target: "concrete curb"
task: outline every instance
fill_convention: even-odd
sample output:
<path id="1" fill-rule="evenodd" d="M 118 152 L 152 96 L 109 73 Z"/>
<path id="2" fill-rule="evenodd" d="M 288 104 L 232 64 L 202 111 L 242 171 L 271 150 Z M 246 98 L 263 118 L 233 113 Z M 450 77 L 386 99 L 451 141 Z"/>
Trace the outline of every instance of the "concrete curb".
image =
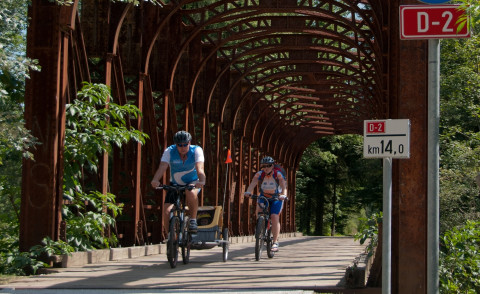
<path id="1" fill-rule="evenodd" d="M 74 267 L 80 267 L 85 265 L 105 262 L 110 261 L 115 261 L 123 259 L 131 259 L 149 255 L 162 254 L 166 252 L 166 244 L 155 244 L 151 245 L 113 248 L 109 249 L 102 249 L 84 252 L 73 252 L 71 255 L 65 254 L 58 257 L 61 261 L 58 266 L 63 268 Z M 256 238 L 252 235 L 247 236 L 237 236 L 229 238 L 231 244 L 242 243 L 247 243 L 254 242 Z M 304 235 L 299 232 L 293 232 L 289 233 L 280 233 L 280 239 L 285 238 L 300 237 Z"/>
<path id="2" fill-rule="evenodd" d="M 366 287 L 366 286 L 372 265 L 373 261 L 374 254 L 370 256 L 365 252 L 355 258 L 352 265 L 347 268 L 345 274 L 345 286 L 349 288 L 362 288 Z"/>

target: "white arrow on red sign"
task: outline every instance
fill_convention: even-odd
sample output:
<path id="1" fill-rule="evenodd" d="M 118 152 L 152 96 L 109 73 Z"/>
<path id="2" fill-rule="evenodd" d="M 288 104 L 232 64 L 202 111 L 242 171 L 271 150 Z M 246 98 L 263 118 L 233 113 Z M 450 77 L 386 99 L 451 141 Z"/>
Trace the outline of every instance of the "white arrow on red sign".
<path id="1" fill-rule="evenodd" d="M 459 9 L 459 5 L 402 5 L 400 8 L 400 39 L 429 39 L 452 38 L 465 38 L 470 37 L 470 32 L 466 24 L 457 32 L 459 25 L 457 22 L 462 16 L 465 17 L 465 11 Z"/>

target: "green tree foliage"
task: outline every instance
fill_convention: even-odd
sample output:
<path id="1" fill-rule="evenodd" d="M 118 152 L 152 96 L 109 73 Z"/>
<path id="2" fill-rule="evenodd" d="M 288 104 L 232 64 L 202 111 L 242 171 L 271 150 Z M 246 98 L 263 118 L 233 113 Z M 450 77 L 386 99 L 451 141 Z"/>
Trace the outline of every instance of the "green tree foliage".
<path id="1" fill-rule="evenodd" d="M 64 194 L 67 199 L 72 200 L 72 204 L 64 208 L 64 217 L 67 221 L 67 242 L 78 250 L 109 247 L 116 244 L 116 237 L 111 234 L 104 234 L 104 229 L 115 225 L 115 218 L 122 209 L 115 204 L 115 196 L 109 193 L 105 195 L 97 191 L 95 187 L 89 187 L 85 183 L 89 176 L 97 174 L 100 164 L 99 160 L 104 152 L 110 152 L 115 145 L 121 147 L 131 141 L 144 143 L 148 135 L 127 125 L 127 119 L 136 119 L 141 114 L 138 108 L 132 104 L 120 105 L 113 103 L 109 88 L 103 84 L 96 84 L 84 83 L 83 87 L 77 94 L 77 98 L 70 104 L 66 104 L 66 124 L 64 154 L 65 167 L 64 172 Z"/>
<path id="2" fill-rule="evenodd" d="M 440 145 L 440 226 L 441 243 L 440 258 L 440 293 L 478 293 L 480 289 L 480 243 L 480 233 L 478 229 L 480 217 L 480 207 L 479 188 L 474 180 L 479 173 L 480 153 L 480 40 L 479 34 L 480 4 L 477 0 L 462 0 L 464 7 L 472 19 L 470 24 L 473 31 L 472 37 L 467 39 L 456 39 L 442 40 L 441 47 L 441 86 Z"/>
<path id="3" fill-rule="evenodd" d="M 26 268 L 31 272 L 44 265 L 43 263 L 30 258 L 30 253 L 18 253 L 18 228 L 20 209 L 21 166 L 23 157 L 32 158 L 32 154 L 27 151 L 37 143 L 35 139 L 24 126 L 23 115 L 23 108 L 25 81 L 28 76 L 29 70 L 38 70 L 39 68 L 34 61 L 26 58 L 25 47 L 25 33 L 27 25 L 27 19 L 26 14 L 28 1 L 8 0 L 1 0 L 0 5 L 0 273 L 15 274 L 22 274 Z"/>
<path id="4" fill-rule="evenodd" d="M 480 293 L 480 287 L 480 222 L 467 221 L 466 224 L 448 231 L 442 236 L 442 249 L 440 253 L 440 293 Z"/>
<path id="5" fill-rule="evenodd" d="M 458 226 L 465 223 L 465 220 L 478 220 L 480 215 L 479 191 L 474 179 L 479 171 L 480 153 L 480 53 L 480 37 L 476 33 L 471 38 L 442 40 L 441 47 L 441 86 L 440 145 L 440 228 L 441 234 Z"/>
<path id="6" fill-rule="evenodd" d="M 373 213 L 369 218 L 360 218 L 361 221 L 359 225 L 359 230 L 357 234 L 355 234 L 355 240 L 359 240 L 360 244 L 365 244 L 365 242 L 369 242 L 368 243 L 366 250 L 369 256 L 372 256 L 376 247 L 378 244 L 379 240 L 378 240 L 380 224 L 382 223 L 383 219 L 383 215 L 382 211 L 377 213 Z"/>
<path id="7" fill-rule="evenodd" d="M 23 108 L 25 85 L 25 79 L 29 77 L 29 71 L 41 69 L 36 61 L 26 58 L 26 41 L 28 0 L 0 0 L 0 7 L 0 265 L 0 273 L 19 274 L 30 273 L 43 266 L 42 262 L 35 260 L 35 254 L 18 251 L 18 229 L 20 209 L 21 177 L 22 157 L 32 158 L 32 154 L 27 151 L 39 143 L 24 126 L 23 115 Z M 71 232 L 79 231 L 79 226 L 99 228 L 90 236 L 78 234 L 77 248 L 85 248 L 93 246 L 110 246 L 112 241 L 105 237 L 99 227 L 112 225 L 114 216 L 119 212 L 118 208 L 110 205 L 115 202 L 112 194 L 102 195 L 95 191 L 72 188 L 71 183 L 81 182 L 73 176 L 66 176 L 66 197 L 70 197 L 74 204 L 70 207 L 77 207 L 77 212 L 73 217 L 68 209 L 64 211 L 66 217 L 71 219 Z M 68 171 L 81 175 L 75 168 L 87 166 L 89 170 L 95 170 L 96 160 L 88 155 L 80 155 L 80 150 L 92 153 L 95 147 L 98 154 L 111 148 L 109 144 L 123 144 L 127 140 L 143 141 L 145 137 L 136 131 L 126 130 L 115 124 L 117 132 L 110 130 L 99 130 L 93 135 L 82 133 L 73 126 L 69 131 L 78 142 L 66 142 L 67 146 L 74 148 L 65 152 L 71 160 L 66 166 Z M 122 110 L 112 104 L 113 113 L 101 113 L 91 125 L 90 132 L 94 129 L 93 125 L 101 129 L 103 124 L 97 120 L 102 116 L 111 118 L 113 123 L 117 124 L 128 115 L 135 117 L 139 113 L 129 104 Z M 81 95 L 91 95 L 96 89 L 106 97 L 108 91 L 100 86 L 93 86 Z M 71 119 L 75 119 L 74 114 L 81 106 L 75 105 L 70 108 Z M 73 1 L 49 0 L 60 5 L 69 5 Z M 92 142 L 83 146 L 81 142 L 88 139 L 101 140 L 103 142 Z M 141 1 L 131 0 L 118 1 L 137 4 Z M 99 98 L 92 95 L 90 103 L 95 104 L 93 100 Z M 158 4 L 156 0 L 150 0 L 151 3 Z M 107 139 L 108 136 L 114 136 L 113 140 Z M 86 210 L 85 203 L 89 204 Z M 92 148 L 87 150 L 79 148 Z M 74 147 L 79 142 L 80 146 Z"/>
<path id="8" fill-rule="evenodd" d="M 460 4 L 461 4 L 460 8 L 466 11 L 465 17 L 461 17 L 458 22 L 459 22 L 459 25 L 458 30 L 461 30 L 465 25 L 469 26 L 470 29 L 474 29 L 476 26 L 477 28 L 480 23 L 480 6 L 478 2 L 478 0 L 458 0 L 453 2 Z M 466 17 L 469 16 L 470 18 Z"/>
<path id="9" fill-rule="evenodd" d="M 353 218 L 360 218 L 362 210 L 371 213 L 379 211 L 381 207 L 381 178 L 382 172 L 380 160 L 363 159 L 362 150 L 362 137 L 357 135 L 342 135 L 325 137 L 311 144 L 304 153 L 297 174 L 297 214 L 296 218 L 298 229 L 307 234 L 324 235 L 335 231 L 344 234 L 352 234 L 357 232 L 355 227 L 352 232 L 346 230 L 348 221 Z"/>

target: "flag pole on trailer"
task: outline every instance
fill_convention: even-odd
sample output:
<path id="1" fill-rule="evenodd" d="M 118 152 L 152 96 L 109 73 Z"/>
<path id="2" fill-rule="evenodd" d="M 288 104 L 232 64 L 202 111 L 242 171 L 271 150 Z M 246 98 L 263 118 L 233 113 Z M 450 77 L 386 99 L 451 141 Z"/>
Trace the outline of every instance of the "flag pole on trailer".
<path id="1" fill-rule="evenodd" d="M 226 174 L 225 179 L 224 192 L 222 206 L 222 213 L 224 213 L 225 200 L 227 185 L 228 179 L 228 175 L 229 163 L 232 163 L 231 153 L 230 149 L 228 149 L 227 154 L 227 158 L 225 162 L 226 166 Z"/>

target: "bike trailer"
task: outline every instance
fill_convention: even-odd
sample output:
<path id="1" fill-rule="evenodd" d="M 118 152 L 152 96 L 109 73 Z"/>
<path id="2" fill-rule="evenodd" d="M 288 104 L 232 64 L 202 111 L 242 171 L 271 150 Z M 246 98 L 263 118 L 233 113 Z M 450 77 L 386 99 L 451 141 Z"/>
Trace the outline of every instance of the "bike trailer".
<path id="1" fill-rule="evenodd" d="M 192 249 L 209 249 L 214 247 L 219 246 L 224 242 L 222 234 L 223 220 L 222 206 L 202 206 L 198 208 L 197 215 L 197 219 L 198 229 L 197 233 L 192 235 Z"/>

